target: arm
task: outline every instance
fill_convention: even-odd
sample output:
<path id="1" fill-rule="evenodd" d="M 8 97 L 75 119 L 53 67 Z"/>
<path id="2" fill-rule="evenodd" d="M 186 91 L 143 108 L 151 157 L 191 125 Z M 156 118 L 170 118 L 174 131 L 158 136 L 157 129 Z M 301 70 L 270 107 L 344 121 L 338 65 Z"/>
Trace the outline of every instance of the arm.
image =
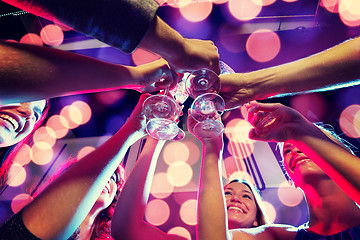
<path id="1" fill-rule="evenodd" d="M 319 53 L 303 59 L 278 66 L 273 67 L 243 74 L 239 73 L 224 75 L 220 75 L 222 86 L 222 95 L 226 102 L 227 108 L 234 108 L 252 100 L 259 100 L 274 96 L 281 96 L 288 95 L 299 92 L 324 91 L 359 84 L 360 72 L 360 37 L 349 40 L 336 46 Z"/>
<path id="2" fill-rule="evenodd" d="M 165 74 L 166 81 L 158 87 L 169 86 L 176 78 L 169 68 L 166 62 L 161 59 L 151 63 L 135 67 L 126 66 L 109 63 L 92 58 L 73 53 L 50 48 L 30 45 L 6 42 L 0 42 L 0 80 L 1 84 L 0 93 L 2 103 L 23 102 L 41 99 L 94 91 L 107 90 L 120 88 L 141 89 L 148 86 L 157 81 Z"/>
<path id="3" fill-rule="evenodd" d="M 28 205 L 24 210 L 22 215 L 24 223 L 28 230 L 41 239 L 66 239 L 74 232 L 90 211 L 105 185 L 123 158 L 126 152 L 128 147 L 144 135 L 144 131 L 142 127 L 144 123 L 144 119 L 141 113 L 141 108 L 146 96 L 142 95 L 138 104 L 129 119 L 119 131 L 105 143 L 89 154 L 74 164 L 55 180 Z"/>
<path id="4" fill-rule="evenodd" d="M 150 137 L 148 137 L 145 145 L 140 155 L 125 184 L 117 203 L 112 221 L 112 225 L 111 229 L 113 239 L 120 239 L 142 240 L 146 239 L 183 239 L 183 238 L 165 233 L 143 220 L 153 177 L 158 157 L 165 142 L 166 141 L 159 141 Z"/>
<path id="5" fill-rule="evenodd" d="M 198 214 L 197 237 L 198 240 L 202 240 L 213 239 L 211 240 L 229 239 L 228 232 L 226 210 L 224 198 L 223 187 L 221 181 L 220 167 L 222 156 L 223 143 L 222 134 L 215 138 L 209 139 L 202 139 L 193 132 L 194 125 L 197 123 L 189 113 L 188 120 L 188 129 L 198 138 L 202 141 L 203 145 L 202 170 L 201 169 L 200 182 L 198 196 Z"/>
<path id="6" fill-rule="evenodd" d="M 176 70 L 196 70 L 202 68 L 209 68 L 217 73 L 220 73 L 219 56 L 217 49 L 211 41 L 184 38 L 180 34 L 159 18 L 156 14 L 159 5 L 154 0 L 140 0 L 136 1 L 126 0 L 115 1 L 97 0 L 88 0 L 85 5 L 80 1 L 61 0 L 57 1 L 35 0 L 5 0 L 3 1 L 29 12 L 53 21 L 59 21 L 78 31 L 124 51 L 130 53 L 139 45 L 144 48 L 159 55 L 169 62 Z"/>
<path id="7" fill-rule="evenodd" d="M 268 141 L 278 141 L 282 142 L 286 141 L 292 143 L 314 162 L 348 194 L 355 202 L 360 203 L 360 170 L 354 166 L 359 165 L 360 159 L 336 143 L 327 136 L 321 130 L 306 119 L 299 113 L 293 109 L 280 104 L 267 104 L 252 102 L 246 106 L 249 110 L 248 117 L 249 121 L 255 126 L 250 132 L 250 138 L 257 140 Z"/>

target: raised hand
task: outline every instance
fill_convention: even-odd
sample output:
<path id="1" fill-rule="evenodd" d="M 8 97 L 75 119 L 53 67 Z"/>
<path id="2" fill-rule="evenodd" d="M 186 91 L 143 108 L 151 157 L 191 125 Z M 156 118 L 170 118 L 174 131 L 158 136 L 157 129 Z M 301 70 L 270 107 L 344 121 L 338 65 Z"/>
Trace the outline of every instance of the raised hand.
<path id="1" fill-rule="evenodd" d="M 311 123 L 303 117 L 300 113 L 293 109 L 289 107 L 283 105 L 279 103 L 272 104 L 268 103 L 261 103 L 253 101 L 243 106 L 247 111 L 247 118 L 250 123 L 255 127 L 250 130 L 249 137 L 254 140 L 271 141 L 282 142 L 294 139 L 307 128 L 302 127 Z"/>

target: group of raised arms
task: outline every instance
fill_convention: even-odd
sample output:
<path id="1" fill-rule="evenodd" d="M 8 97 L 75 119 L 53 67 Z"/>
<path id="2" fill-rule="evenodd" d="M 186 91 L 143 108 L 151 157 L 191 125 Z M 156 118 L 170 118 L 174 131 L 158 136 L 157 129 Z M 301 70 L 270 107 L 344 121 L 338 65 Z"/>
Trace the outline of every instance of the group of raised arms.
<path id="1" fill-rule="evenodd" d="M 294 109 L 280 104 L 267 104 L 254 101 L 276 96 L 301 92 L 320 91 L 358 84 L 360 76 L 360 38 L 354 38 L 315 55 L 286 64 L 253 72 L 219 75 L 222 87 L 221 93 L 229 110 L 242 106 L 247 114 L 246 118 L 254 127 L 249 134 L 250 138 L 261 141 L 272 141 L 282 143 L 281 148 L 284 168 L 295 186 L 303 190 L 309 209 L 309 221 L 300 227 L 269 223 L 258 192 L 252 184 L 242 180 L 234 180 L 222 187 L 220 170 L 223 148 L 223 135 L 210 139 L 201 139 L 193 133 L 194 119 L 187 117 L 188 130 L 201 140 L 203 148 L 202 166 L 198 196 L 198 212 L 197 239 L 262 239 L 298 240 L 303 239 L 360 239 L 360 180 L 359 159 L 337 138 L 324 129 L 310 122 Z M 184 38 L 156 15 L 158 5 L 151 0 L 131 1 L 101 1 L 104 11 L 98 11 L 99 1 L 91 0 L 86 2 L 86 9 L 82 1 L 3 0 L 8 3 L 51 20 L 59 21 L 87 35 L 91 36 L 129 53 L 139 46 L 160 55 L 161 59 L 151 63 L 134 67 L 108 63 L 73 53 L 49 48 L 9 42 L 0 42 L 0 128 L 1 188 L 6 184 L 8 167 L 11 163 L 13 156 L 36 128 L 41 125 L 49 107 L 46 99 L 88 92 L 116 89 L 134 89 L 145 93 L 175 87 L 180 72 L 208 68 L 219 74 L 219 56 L 216 46 L 210 41 Z M 148 137 L 145 146 L 126 180 L 121 161 L 130 146 L 145 136 L 145 118 L 142 113 L 142 105 L 149 94 L 143 93 L 126 123 L 107 141 L 91 153 L 71 164 L 24 208 L 0 226 L 0 239 L 128 239 L 184 239 L 179 236 L 171 235 L 144 221 L 144 214 L 158 155 L 165 142 Z"/>

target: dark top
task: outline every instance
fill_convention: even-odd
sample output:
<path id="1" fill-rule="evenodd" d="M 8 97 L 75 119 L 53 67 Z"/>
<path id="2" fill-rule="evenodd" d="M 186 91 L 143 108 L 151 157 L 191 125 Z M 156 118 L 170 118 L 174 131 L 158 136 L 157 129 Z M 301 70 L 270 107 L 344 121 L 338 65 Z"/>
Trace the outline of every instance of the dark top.
<path id="1" fill-rule="evenodd" d="M 126 53 L 130 53 L 138 46 L 146 32 L 151 22 L 154 18 L 159 5 L 153 0 L 88 0 L 84 1 L 74 0 L 3 0 L 15 6 L 34 14 L 47 17 L 51 16 L 68 26 L 84 34 L 95 38 L 105 43 L 120 49 Z"/>
<path id="2" fill-rule="evenodd" d="M 331 235 L 324 236 L 309 232 L 304 229 L 302 229 L 298 230 L 295 240 L 360 240 L 360 225 L 356 227 L 350 228 L 341 232 Z"/>

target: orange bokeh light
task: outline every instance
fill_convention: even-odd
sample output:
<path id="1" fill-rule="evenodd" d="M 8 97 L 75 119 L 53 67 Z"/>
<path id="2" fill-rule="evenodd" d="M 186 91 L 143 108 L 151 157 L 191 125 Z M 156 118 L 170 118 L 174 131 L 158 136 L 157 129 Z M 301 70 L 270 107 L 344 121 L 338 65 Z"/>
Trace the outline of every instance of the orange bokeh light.
<path id="1" fill-rule="evenodd" d="M 45 126 L 44 126 L 37 129 L 34 134 L 33 137 L 34 144 L 37 148 L 45 150 L 46 149 L 52 148 L 56 142 L 56 135 L 52 128 Z"/>
<path id="2" fill-rule="evenodd" d="M 63 125 L 67 125 L 67 120 L 62 116 L 58 115 L 54 115 L 50 117 L 46 124 L 46 126 L 52 129 L 54 133 L 56 138 L 59 139 L 67 135 L 67 134 L 69 130 Z"/>
<path id="3" fill-rule="evenodd" d="M 185 19 L 192 22 L 199 22 L 207 18 L 211 12 L 213 7 L 213 3 L 210 1 L 191 1 L 193 2 L 185 6 L 180 7 L 180 12 Z"/>
<path id="4" fill-rule="evenodd" d="M 170 229 L 167 233 L 170 234 L 181 236 L 185 238 L 186 239 L 191 240 L 191 233 L 190 235 L 189 231 L 182 227 L 176 226 L 178 227 L 174 227 Z"/>
<path id="5" fill-rule="evenodd" d="M 29 33 L 27 34 L 26 34 L 21 38 L 19 42 L 22 43 L 35 45 L 42 46 L 43 44 L 42 40 L 41 40 L 40 36 L 36 35 L 38 34 Z"/>
<path id="6" fill-rule="evenodd" d="M 167 174 L 167 178 L 169 182 L 170 183 L 175 186 L 179 187 L 184 186 L 190 182 L 193 175 L 193 173 L 192 169 L 190 165 L 184 162 L 174 162 L 168 167 Z"/>
<path id="7" fill-rule="evenodd" d="M 28 144 L 24 144 L 16 153 L 16 156 L 15 154 L 13 162 L 23 166 L 27 164 L 31 161 L 32 152 L 31 148 Z"/>
<path id="8" fill-rule="evenodd" d="M 21 165 L 16 163 L 12 163 L 14 164 L 11 164 L 8 170 L 8 174 L 7 183 L 9 186 L 15 187 L 19 186 L 24 183 L 24 182 L 26 178 L 26 172 L 25 168 Z"/>
<path id="9" fill-rule="evenodd" d="M 339 9 L 338 10 L 339 4 L 339 0 L 321 0 L 320 5 L 330 12 L 333 13 L 338 13 Z"/>
<path id="10" fill-rule="evenodd" d="M 168 5 L 174 8 L 178 8 L 183 7 L 191 3 L 193 1 L 191 0 L 168 0 L 166 1 Z"/>
<path id="11" fill-rule="evenodd" d="M 32 160 L 35 164 L 40 165 L 45 165 L 49 163 L 52 160 L 53 156 L 53 150 L 52 148 L 46 149 L 40 149 L 35 144 L 32 148 Z"/>
<path id="12" fill-rule="evenodd" d="M 355 105 L 355 104 L 349 106 L 343 110 L 340 116 L 339 120 L 339 124 L 341 129 L 343 133 L 349 137 L 354 138 L 359 138 L 360 136 L 360 105 Z"/>
<path id="13" fill-rule="evenodd" d="M 77 158 L 78 160 L 82 158 L 96 149 L 95 147 L 90 146 L 86 146 L 81 149 L 79 151 L 77 155 Z"/>
<path id="14" fill-rule="evenodd" d="M 270 203 L 266 201 L 263 201 L 264 208 L 269 220 L 269 222 L 274 222 L 276 218 L 276 211 L 273 205 Z"/>
<path id="15" fill-rule="evenodd" d="M 197 200 L 195 199 L 191 199 L 186 201 L 181 205 L 180 210 L 180 212 L 179 213 L 182 220 L 182 221 L 188 225 L 196 225 L 197 223 Z"/>
<path id="16" fill-rule="evenodd" d="M 86 123 L 90 120 L 92 113 L 90 106 L 85 102 L 81 101 L 76 101 L 71 104 L 70 107 L 69 111 L 71 120 L 76 123 L 81 125 Z"/>
<path id="17" fill-rule="evenodd" d="M 60 110 L 60 115 L 62 118 L 60 119 L 62 124 L 67 128 L 69 129 L 73 129 L 79 126 L 79 124 L 73 121 L 71 117 L 70 106 L 70 105 L 63 107 L 61 111 Z M 74 110 L 73 108 L 72 113 Z M 64 121 L 65 120 L 67 121 Z"/>
<path id="18" fill-rule="evenodd" d="M 276 57 L 280 50 L 281 44 L 279 36 L 274 32 L 272 30 L 266 29 L 258 29 L 251 34 L 247 40 L 246 45 L 246 49 L 249 56 L 254 60 L 258 62 L 266 62 L 271 60 L 275 58 Z"/>
<path id="19" fill-rule="evenodd" d="M 344 24 L 350 27 L 355 27 L 360 26 L 360 1 L 356 0 L 341 0 L 339 4 L 339 14 L 341 19 Z"/>
<path id="20" fill-rule="evenodd" d="M 262 5 L 264 6 L 268 6 L 274 3 L 276 0 L 262 0 Z"/>
<path id="21" fill-rule="evenodd" d="M 174 189 L 174 186 L 168 182 L 167 175 L 165 172 L 159 172 L 161 173 L 156 173 L 153 178 L 151 189 L 150 191 L 153 196 L 157 198 L 161 198 L 162 199 L 167 197 L 171 195 Z"/>
<path id="22" fill-rule="evenodd" d="M 176 141 L 175 142 L 171 142 L 166 145 L 163 150 L 163 157 L 165 162 L 169 165 L 170 165 L 175 162 L 185 162 L 188 160 L 190 152 L 189 149 L 186 144 Z"/>
<path id="23" fill-rule="evenodd" d="M 199 161 L 200 159 L 201 161 L 201 151 L 198 145 L 192 141 L 182 140 L 182 143 L 186 145 L 189 152 L 189 155 L 187 161 L 188 164 L 193 165 Z"/>
<path id="24" fill-rule="evenodd" d="M 168 205 L 165 201 L 159 199 L 155 199 L 155 200 L 150 201 L 147 205 L 145 213 L 145 217 L 148 222 L 153 225 L 158 226 L 159 226 L 163 224 L 168 220 L 170 213 L 170 209 Z"/>
<path id="25" fill-rule="evenodd" d="M 30 195 L 23 193 L 21 194 L 19 194 L 14 197 L 11 202 L 11 207 L 12 211 L 16 214 L 17 213 L 25 206 L 33 200 L 33 196 L 32 198 Z"/>
<path id="26" fill-rule="evenodd" d="M 304 196 L 302 191 L 300 189 L 296 188 L 290 186 L 288 182 L 284 182 L 280 184 L 278 190 L 278 197 L 281 202 L 285 205 L 291 207 L 293 207 L 299 205 L 303 199 Z"/>
<path id="27" fill-rule="evenodd" d="M 48 45 L 51 46 L 57 46 L 61 45 L 64 39 L 64 35 L 62 29 L 58 26 L 54 24 L 49 24 L 42 28 L 40 32 L 40 36 L 43 42 Z"/>
<path id="28" fill-rule="evenodd" d="M 161 58 L 157 55 L 153 53 L 143 49 L 139 48 L 138 48 L 131 54 L 134 64 L 136 65 L 140 65 L 152 62 Z"/>
<path id="29" fill-rule="evenodd" d="M 262 4 L 258 1 L 246 0 L 229 0 L 229 10 L 232 15 L 239 20 L 243 21 L 247 21 L 256 18 L 259 13 L 260 13 L 262 8 Z"/>
<path id="30" fill-rule="evenodd" d="M 230 0 L 213 0 L 211 1 L 215 4 L 222 4 L 227 2 Z"/>

